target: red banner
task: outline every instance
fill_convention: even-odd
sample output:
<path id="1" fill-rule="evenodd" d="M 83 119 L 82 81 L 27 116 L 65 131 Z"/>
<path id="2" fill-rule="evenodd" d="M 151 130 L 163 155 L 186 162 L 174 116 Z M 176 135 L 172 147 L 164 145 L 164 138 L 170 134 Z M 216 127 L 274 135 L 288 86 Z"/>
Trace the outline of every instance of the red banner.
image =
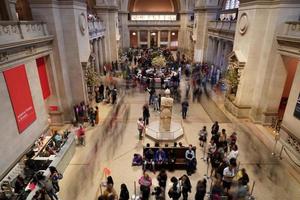
<path id="1" fill-rule="evenodd" d="M 41 58 L 36 59 L 37 66 L 39 75 L 40 82 L 42 90 L 43 96 L 44 99 L 48 98 L 50 95 L 50 89 L 48 79 L 46 68 L 45 62 L 43 57 Z"/>
<path id="2" fill-rule="evenodd" d="M 4 75 L 6 83 L 10 97 L 16 120 L 19 132 L 20 133 L 21 133 L 30 125 L 36 120 L 36 115 L 33 103 L 30 89 L 28 81 L 26 72 L 25 65 L 21 65 L 5 71 L 4 70 Z"/>

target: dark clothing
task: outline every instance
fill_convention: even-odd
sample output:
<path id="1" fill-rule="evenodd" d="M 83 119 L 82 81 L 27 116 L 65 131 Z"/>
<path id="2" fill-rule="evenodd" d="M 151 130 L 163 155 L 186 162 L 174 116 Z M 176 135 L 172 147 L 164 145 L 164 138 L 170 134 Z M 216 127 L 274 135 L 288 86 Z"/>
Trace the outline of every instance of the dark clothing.
<path id="1" fill-rule="evenodd" d="M 219 130 L 219 125 L 218 124 L 214 124 L 212 127 L 211 131 L 212 135 L 217 134 Z"/>
<path id="2" fill-rule="evenodd" d="M 159 173 L 159 175 L 157 177 L 158 183 L 159 181 L 159 186 L 165 188 L 166 188 L 167 176 L 167 174 L 165 173 Z"/>
<path id="3" fill-rule="evenodd" d="M 182 190 L 183 200 L 187 200 L 188 198 L 188 193 L 191 192 L 191 188 L 192 188 L 190 181 L 188 178 L 189 177 L 185 177 L 187 178 L 186 180 L 182 182 Z M 182 179 L 181 177 L 180 179 Z"/>
<path id="4" fill-rule="evenodd" d="M 206 188 L 202 187 L 201 187 L 197 188 L 197 190 L 195 196 L 195 200 L 204 200 L 204 198 L 206 194 Z"/>
<path id="5" fill-rule="evenodd" d="M 189 103 L 186 101 L 185 100 L 182 104 L 182 118 L 185 119 L 186 119 L 187 111 L 188 111 Z"/>
<path id="6" fill-rule="evenodd" d="M 143 108 L 143 120 L 146 126 L 147 125 L 149 124 L 149 119 L 150 115 L 149 108 L 145 106 Z"/>
<path id="7" fill-rule="evenodd" d="M 247 185 L 249 182 L 249 178 L 248 174 L 244 173 L 246 174 L 242 174 L 244 175 L 238 180 L 241 184 L 242 182 L 242 185 Z"/>
<path id="8" fill-rule="evenodd" d="M 128 190 L 121 190 L 119 200 L 129 200 L 129 194 Z"/>

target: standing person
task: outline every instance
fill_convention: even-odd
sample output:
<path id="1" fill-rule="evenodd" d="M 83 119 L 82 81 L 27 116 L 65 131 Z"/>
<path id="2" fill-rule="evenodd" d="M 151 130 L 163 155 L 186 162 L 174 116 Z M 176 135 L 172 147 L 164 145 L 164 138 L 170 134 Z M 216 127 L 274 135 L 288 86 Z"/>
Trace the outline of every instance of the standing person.
<path id="1" fill-rule="evenodd" d="M 199 180 L 196 187 L 196 189 L 195 200 L 204 200 L 204 198 L 206 194 L 206 183 L 207 183 L 206 179 L 201 180 L 203 181 Z"/>
<path id="2" fill-rule="evenodd" d="M 57 196 L 51 180 L 45 176 L 43 174 L 42 176 L 38 178 L 38 181 L 41 187 L 42 188 L 44 189 L 50 198 L 52 200 L 56 200 L 54 199 L 58 200 L 58 196 Z"/>
<path id="3" fill-rule="evenodd" d="M 184 175 L 180 178 L 178 179 L 181 181 L 181 185 L 182 189 L 181 189 L 183 197 L 183 200 L 188 200 L 188 193 L 192 192 L 191 191 L 192 186 L 191 185 L 190 181 L 187 175 Z"/>
<path id="4" fill-rule="evenodd" d="M 211 130 L 212 135 L 214 135 L 218 133 L 219 129 L 218 121 L 215 121 L 215 122 L 212 127 Z"/>
<path id="5" fill-rule="evenodd" d="M 206 128 L 206 126 L 202 126 L 204 127 L 200 130 L 199 136 L 200 144 L 201 147 L 204 147 L 204 143 L 205 145 L 207 141 L 207 133 L 208 135 Z"/>
<path id="6" fill-rule="evenodd" d="M 226 130 L 224 129 L 222 129 L 221 134 L 219 138 L 219 143 L 221 148 L 222 147 L 224 151 L 224 153 L 227 153 L 228 149 L 227 141 L 227 137 Z"/>
<path id="7" fill-rule="evenodd" d="M 129 192 L 127 188 L 126 184 L 122 183 L 124 184 L 121 184 L 121 188 L 120 193 L 119 200 L 129 200 Z"/>
<path id="8" fill-rule="evenodd" d="M 77 132 L 78 143 L 81 145 L 85 145 L 85 131 L 82 125 L 80 125 L 80 127 Z"/>
<path id="9" fill-rule="evenodd" d="M 233 146 L 227 157 L 227 161 L 229 162 L 232 158 L 237 159 L 238 155 L 238 148 L 236 144 L 234 145 Z"/>
<path id="10" fill-rule="evenodd" d="M 234 159 L 232 159 L 231 161 L 230 159 L 230 163 L 229 166 L 224 169 L 223 174 L 223 185 L 224 191 L 226 188 L 227 192 L 230 190 L 233 179 L 235 177 L 236 173 L 236 163 Z"/>
<path id="11" fill-rule="evenodd" d="M 148 125 L 149 123 L 150 113 L 149 108 L 147 104 L 146 103 L 143 107 L 143 120 L 145 125 Z"/>
<path id="12" fill-rule="evenodd" d="M 160 187 L 164 188 L 164 192 L 165 191 L 167 180 L 167 175 L 165 170 L 163 168 L 158 175 L 157 178 L 158 182 Z"/>
<path id="13" fill-rule="evenodd" d="M 182 103 L 182 118 L 185 119 L 186 119 L 187 112 L 188 110 L 189 104 L 186 98 Z"/>
<path id="14" fill-rule="evenodd" d="M 99 92 L 100 100 L 102 101 L 104 98 L 104 86 L 101 82 L 101 85 L 99 87 Z"/>
<path id="15" fill-rule="evenodd" d="M 110 176 L 108 176 L 107 179 L 107 185 L 109 185 L 109 184 L 113 186 L 114 186 L 114 182 L 112 177 Z"/>
<path id="16" fill-rule="evenodd" d="M 181 195 L 181 189 L 178 179 L 176 177 L 172 177 L 171 180 L 171 181 L 173 184 L 169 191 L 168 192 L 169 197 L 173 200 L 179 200 L 179 199 Z"/>
<path id="17" fill-rule="evenodd" d="M 145 128 L 145 126 L 142 118 L 139 118 L 137 122 L 137 124 L 139 135 L 139 140 L 142 140 L 143 134 L 143 132 Z"/>
<path id="18" fill-rule="evenodd" d="M 185 157 L 187 164 L 187 174 L 190 176 L 193 172 L 195 168 L 195 161 L 196 163 L 195 153 L 193 149 L 192 150 L 192 146 L 190 143 L 189 148 L 185 153 Z"/>
<path id="19" fill-rule="evenodd" d="M 117 89 L 115 85 L 111 93 L 112 99 L 112 104 L 115 104 L 117 99 Z"/>
<path id="20" fill-rule="evenodd" d="M 153 101 L 154 111 L 159 111 L 159 98 L 154 92 L 153 97 Z"/>
<path id="21" fill-rule="evenodd" d="M 142 200 L 148 200 L 149 198 L 151 188 L 152 184 L 152 180 L 148 174 L 144 172 L 142 177 L 139 179 L 140 189 L 140 190 L 142 194 Z"/>
<path id="22" fill-rule="evenodd" d="M 62 176 L 57 170 L 54 166 L 50 166 L 49 168 L 50 172 L 50 178 L 52 182 L 53 187 L 57 193 L 58 191 L 59 193 L 60 189 L 58 182 L 61 178 L 62 180 Z"/>
<path id="23" fill-rule="evenodd" d="M 20 193 L 24 190 L 26 186 L 25 183 L 24 178 L 20 175 L 17 176 L 14 186 L 14 189 L 15 193 L 19 194 Z"/>

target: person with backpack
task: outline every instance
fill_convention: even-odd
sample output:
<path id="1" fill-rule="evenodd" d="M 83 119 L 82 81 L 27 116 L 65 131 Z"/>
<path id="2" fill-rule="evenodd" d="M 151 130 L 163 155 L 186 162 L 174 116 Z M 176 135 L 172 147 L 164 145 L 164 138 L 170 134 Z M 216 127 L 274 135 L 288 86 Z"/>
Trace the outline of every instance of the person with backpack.
<path id="1" fill-rule="evenodd" d="M 181 182 L 181 189 L 183 197 L 183 200 L 188 200 L 188 193 L 191 193 L 191 187 L 192 189 L 191 183 L 187 175 L 184 175 L 180 178 L 179 179 Z"/>
<path id="2" fill-rule="evenodd" d="M 60 191 L 59 183 L 58 185 L 59 179 L 60 181 L 63 177 L 62 174 L 58 172 L 58 171 L 54 166 L 50 166 L 49 168 L 50 174 L 50 178 L 52 182 L 53 187 L 57 193 L 58 192 Z"/>
<path id="3" fill-rule="evenodd" d="M 179 200 L 179 199 L 181 195 L 181 189 L 180 184 L 177 178 L 176 177 L 172 177 L 171 180 L 171 181 L 173 184 L 168 193 L 169 197 L 173 200 Z"/>

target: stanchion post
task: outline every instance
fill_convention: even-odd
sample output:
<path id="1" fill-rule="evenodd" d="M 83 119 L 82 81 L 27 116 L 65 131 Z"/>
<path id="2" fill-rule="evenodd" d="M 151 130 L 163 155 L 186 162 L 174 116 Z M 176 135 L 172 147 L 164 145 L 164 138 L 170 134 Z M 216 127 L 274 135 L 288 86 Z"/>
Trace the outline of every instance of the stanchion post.
<path id="1" fill-rule="evenodd" d="M 284 147 L 284 145 L 282 145 L 282 147 L 280 151 L 279 158 L 282 159 L 282 154 Z"/>
<path id="2" fill-rule="evenodd" d="M 255 181 L 253 181 L 252 188 L 250 194 L 252 196 L 254 189 L 255 185 Z"/>
<path id="3" fill-rule="evenodd" d="M 134 195 L 136 199 L 136 181 L 134 181 Z"/>
<path id="4" fill-rule="evenodd" d="M 277 143 L 280 138 L 280 136 L 279 132 L 275 131 L 273 132 L 276 132 L 275 138 L 275 142 L 272 152 L 272 156 L 275 156 L 276 154 L 276 147 Z"/>

